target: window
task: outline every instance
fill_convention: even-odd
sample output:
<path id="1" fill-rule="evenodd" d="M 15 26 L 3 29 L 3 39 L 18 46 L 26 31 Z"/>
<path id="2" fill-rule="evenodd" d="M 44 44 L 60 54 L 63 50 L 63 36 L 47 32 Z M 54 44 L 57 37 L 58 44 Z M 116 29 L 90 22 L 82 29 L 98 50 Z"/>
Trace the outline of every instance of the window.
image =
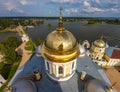
<path id="1" fill-rule="evenodd" d="M 74 67 L 74 61 L 72 64 L 72 70 Z"/>
<path id="2" fill-rule="evenodd" d="M 63 74 L 63 67 L 61 65 L 59 68 L 59 74 Z"/>

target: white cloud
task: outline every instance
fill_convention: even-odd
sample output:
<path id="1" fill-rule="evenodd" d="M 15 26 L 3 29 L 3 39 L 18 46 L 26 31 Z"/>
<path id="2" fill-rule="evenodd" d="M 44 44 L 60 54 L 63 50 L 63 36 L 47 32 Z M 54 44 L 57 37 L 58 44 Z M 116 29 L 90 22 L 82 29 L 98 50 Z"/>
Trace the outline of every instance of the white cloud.
<path id="1" fill-rule="evenodd" d="M 83 4 L 83 5 L 86 7 L 81 10 L 84 12 L 90 13 L 93 12 L 103 12 L 105 10 L 102 9 L 91 5 L 90 2 L 89 2 L 86 0 L 85 0 Z M 99 3 L 99 0 L 95 0 L 93 1 Z"/>
<path id="2" fill-rule="evenodd" d="M 16 6 L 12 3 L 7 3 L 9 2 L 3 4 L 5 8 L 9 11 L 10 11 L 16 8 Z"/>
<path id="3" fill-rule="evenodd" d="M 112 8 L 111 7 L 111 11 L 118 13 L 120 11 L 118 9 Z"/>
<path id="4" fill-rule="evenodd" d="M 90 7 L 91 6 L 89 2 L 88 1 L 84 1 L 84 6 L 86 7 Z"/>
<path id="5" fill-rule="evenodd" d="M 19 3 L 22 5 L 30 5 L 35 4 L 35 0 L 34 1 L 30 0 L 19 0 Z"/>
<path id="6" fill-rule="evenodd" d="M 86 10 L 88 10 L 88 12 L 103 12 L 105 10 L 95 7 L 90 7 Z"/>
<path id="7" fill-rule="evenodd" d="M 78 3 L 84 0 L 51 0 L 51 2 L 60 3 Z"/>
<path id="8" fill-rule="evenodd" d="M 24 13 L 24 11 L 17 6 L 19 5 L 15 2 L 6 2 L 8 3 L 3 3 L 4 7 L 4 9 L 8 11 L 12 11 L 20 13 Z"/>

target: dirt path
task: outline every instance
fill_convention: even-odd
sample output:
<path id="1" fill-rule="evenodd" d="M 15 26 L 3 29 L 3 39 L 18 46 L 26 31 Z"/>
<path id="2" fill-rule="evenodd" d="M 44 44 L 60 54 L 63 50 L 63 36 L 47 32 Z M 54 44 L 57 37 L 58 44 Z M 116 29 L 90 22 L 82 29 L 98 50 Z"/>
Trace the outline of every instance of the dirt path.
<path id="1" fill-rule="evenodd" d="M 24 48 L 27 42 L 23 42 L 19 47 L 14 50 L 18 52 L 18 55 L 19 53 L 22 57 L 21 61 L 18 68 L 19 69 L 20 68 L 28 61 L 32 54 L 32 52 L 30 51 L 25 50 Z"/>
<path id="2" fill-rule="evenodd" d="M 117 84 L 113 87 L 116 88 L 118 92 L 120 92 L 120 73 L 113 67 L 106 70 L 108 71 L 105 71 L 107 76 L 108 76 L 108 77 L 112 84 L 115 82 L 117 82 Z"/>

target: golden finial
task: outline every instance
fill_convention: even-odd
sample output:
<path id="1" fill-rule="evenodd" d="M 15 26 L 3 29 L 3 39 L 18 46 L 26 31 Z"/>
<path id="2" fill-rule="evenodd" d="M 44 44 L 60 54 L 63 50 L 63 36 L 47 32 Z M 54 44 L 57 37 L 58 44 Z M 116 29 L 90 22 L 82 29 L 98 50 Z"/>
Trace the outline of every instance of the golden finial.
<path id="1" fill-rule="evenodd" d="M 59 22 L 58 26 L 59 25 L 58 31 L 63 31 L 64 28 L 63 27 L 62 16 L 62 12 L 63 8 L 61 7 L 59 8 L 60 12 Z"/>

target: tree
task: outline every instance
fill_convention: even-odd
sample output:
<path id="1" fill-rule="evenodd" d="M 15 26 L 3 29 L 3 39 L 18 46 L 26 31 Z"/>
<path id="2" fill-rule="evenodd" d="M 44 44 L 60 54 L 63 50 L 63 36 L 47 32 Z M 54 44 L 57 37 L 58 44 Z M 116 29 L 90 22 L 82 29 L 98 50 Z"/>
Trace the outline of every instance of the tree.
<path id="1" fill-rule="evenodd" d="M 16 51 L 15 53 L 15 48 L 17 48 L 21 42 L 21 41 L 18 40 L 17 37 L 8 37 L 8 38 L 4 40 L 4 41 L 0 43 L 0 50 L 3 55 L 4 53 L 4 58 L 5 62 L 9 64 L 13 64 L 15 62 L 19 61 L 21 58 L 22 57 L 18 55 Z"/>
<path id="2" fill-rule="evenodd" d="M 26 44 L 25 49 L 27 50 L 34 51 L 36 48 L 36 44 L 30 39 Z"/>

